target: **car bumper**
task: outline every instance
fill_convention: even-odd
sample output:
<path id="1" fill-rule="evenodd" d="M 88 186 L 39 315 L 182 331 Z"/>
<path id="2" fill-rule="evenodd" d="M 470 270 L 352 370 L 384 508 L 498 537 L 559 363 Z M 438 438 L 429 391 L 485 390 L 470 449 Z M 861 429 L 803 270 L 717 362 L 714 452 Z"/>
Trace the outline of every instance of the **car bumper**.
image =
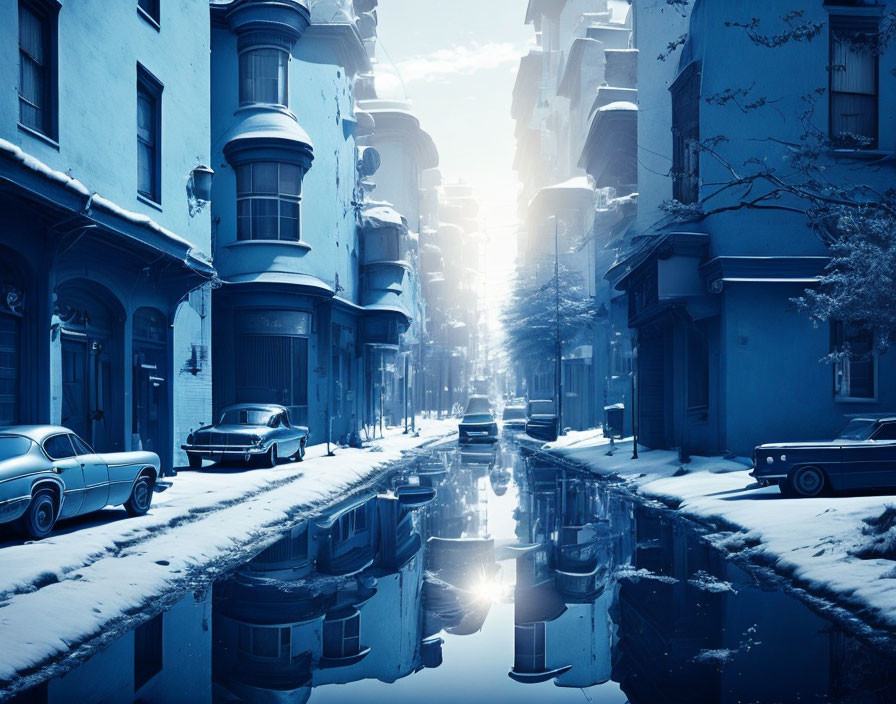
<path id="1" fill-rule="evenodd" d="M 498 437 L 494 435 L 484 435 L 486 436 L 478 435 L 473 436 L 467 435 L 460 435 L 458 441 L 462 444 L 492 444 L 498 442 Z"/>
<path id="2" fill-rule="evenodd" d="M 24 496 L 0 501 L 0 524 L 10 522 L 19 518 L 25 511 L 31 499 L 31 496 Z"/>
<path id="3" fill-rule="evenodd" d="M 206 446 L 182 445 L 181 449 L 191 454 L 214 461 L 235 460 L 242 458 L 248 458 L 266 453 L 268 449 L 267 447 L 249 446 Z"/>

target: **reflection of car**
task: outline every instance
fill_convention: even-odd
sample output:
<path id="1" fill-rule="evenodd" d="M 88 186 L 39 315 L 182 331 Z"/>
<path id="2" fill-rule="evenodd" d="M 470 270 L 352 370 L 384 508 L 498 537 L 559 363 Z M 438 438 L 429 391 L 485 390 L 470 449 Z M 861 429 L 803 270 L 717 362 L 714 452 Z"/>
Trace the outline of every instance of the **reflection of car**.
<path id="1" fill-rule="evenodd" d="M 502 415 L 502 431 L 524 431 L 526 424 L 526 409 L 524 405 L 505 405 Z"/>
<path id="2" fill-rule="evenodd" d="M 190 434 L 182 448 L 186 451 L 190 468 L 200 468 L 204 458 L 218 462 L 230 460 L 235 461 L 242 460 L 273 467 L 281 457 L 303 459 L 309 435 L 308 427 L 302 426 L 292 426 L 288 410 L 283 406 L 272 404 L 238 404 L 224 408 L 219 423 L 215 425 L 202 427 Z"/>
<path id="3" fill-rule="evenodd" d="M 57 520 L 82 515 L 112 505 L 123 505 L 129 515 L 144 515 L 150 507 L 153 490 L 163 490 L 168 484 L 157 484 L 161 461 L 155 453 L 141 451 L 97 454 L 83 440 L 66 428 L 55 426 L 12 426 L 0 428 L 0 524 L 17 521 L 28 538 L 38 539 L 48 536 Z"/>
<path id="4" fill-rule="evenodd" d="M 553 400 L 547 399 L 530 400 L 527 405 L 527 419 L 525 427 L 526 434 L 537 439 L 547 441 L 555 441 L 559 434 L 559 420 Z"/>
<path id="5" fill-rule="evenodd" d="M 827 489 L 842 490 L 896 487 L 896 414 L 879 416 L 867 415 L 854 417 L 834 441 L 772 444 L 759 445 L 753 452 L 754 467 L 751 473 L 763 487 L 777 483 L 783 495 L 812 497 L 817 496 Z"/>

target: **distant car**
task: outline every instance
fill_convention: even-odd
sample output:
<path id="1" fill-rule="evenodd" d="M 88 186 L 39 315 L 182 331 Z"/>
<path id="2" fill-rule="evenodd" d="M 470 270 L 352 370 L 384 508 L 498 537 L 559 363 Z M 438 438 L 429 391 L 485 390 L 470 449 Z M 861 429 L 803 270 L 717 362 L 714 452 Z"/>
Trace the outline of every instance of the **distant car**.
<path id="1" fill-rule="evenodd" d="M 223 408 L 219 423 L 202 427 L 190 434 L 182 448 L 186 452 L 190 468 L 201 468 L 203 458 L 218 462 L 241 460 L 256 465 L 274 467 L 280 458 L 294 458 L 299 461 L 303 460 L 310 432 L 306 426 L 294 426 L 291 422 L 288 409 L 284 406 L 272 404 L 238 404 Z"/>
<path id="2" fill-rule="evenodd" d="M 525 405 L 505 405 L 502 415 L 502 431 L 524 431 L 526 424 L 526 409 Z"/>
<path id="3" fill-rule="evenodd" d="M 49 536 L 57 520 L 78 516 L 114 505 L 123 505 L 129 516 L 143 515 L 149 510 L 154 490 L 163 490 L 169 484 L 159 482 L 160 458 L 155 453 L 140 451 L 96 454 L 81 438 L 65 427 L 40 425 L 0 427 L 0 523 L 18 522 L 19 527 L 28 538 L 39 539 Z"/>
<path id="4" fill-rule="evenodd" d="M 764 444 L 755 448 L 753 455 L 754 468 L 750 474 L 763 486 L 777 484 L 784 496 L 815 497 L 827 490 L 843 490 L 896 488 L 896 414 L 883 415 L 866 415 L 853 417 L 834 441 Z"/>
<path id="5" fill-rule="evenodd" d="M 529 400 L 527 407 L 527 420 L 525 426 L 526 434 L 536 439 L 547 441 L 555 441 L 559 435 L 559 420 L 554 401 L 550 399 Z"/>
<path id="6" fill-rule="evenodd" d="M 498 428 L 497 423 L 493 415 L 489 412 L 487 413 L 469 413 L 464 415 L 459 425 L 459 442 L 462 444 L 483 442 L 488 443 L 496 443 L 498 440 Z"/>
<path id="7" fill-rule="evenodd" d="M 492 414 L 493 410 L 493 406 L 489 398 L 484 395 L 475 394 L 470 397 L 464 411 L 464 415 L 477 414 Z"/>

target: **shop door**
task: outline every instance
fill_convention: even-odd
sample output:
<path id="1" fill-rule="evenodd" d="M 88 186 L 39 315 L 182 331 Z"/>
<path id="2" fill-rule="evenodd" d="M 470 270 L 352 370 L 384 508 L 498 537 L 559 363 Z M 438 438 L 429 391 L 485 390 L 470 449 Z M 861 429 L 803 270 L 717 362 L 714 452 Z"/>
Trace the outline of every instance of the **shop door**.
<path id="1" fill-rule="evenodd" d="M 268 335 L 243 335 L 238 338 L 236 354 L 236 402 L 241 403 L 274 403 L 289 407 L 291 422 L 295 425 L 306 425 L 308 417 L 308 338 Z"/>
<path id="2" fill-rule="evenodd" d="M 16 316 L 0 314 L 0 426 L 13 425 L 19 423 L 19 408 L 20 398 L 19 375 L 20 319 Z"/>
<path id="3" fill-rule="evenodd" d="M 134 359 L 133 382 L 134 386 L 133 401 L 133 434 L 139 438 L 140 449 L 157 453 L 163 458 L 167 455 L 164 451 L 169 424 L 168 415 L 167 349 L 167 321 L 161 312 L 151 308 L 142 308 L 136 311 L 133 321 L 133 349 Z"/>
<path id="4" fill-rule="evenodd" d="M 103 350 L 103 342 L 78 333 L 64 332 L 62 340 L 62 380 L 63 392 L 61 418 L 62 424 L 83 438 L 99 452 L 112 450 L 106 409 L 110 407 L 111 378 L 111 364 L 108 356 Z"/>

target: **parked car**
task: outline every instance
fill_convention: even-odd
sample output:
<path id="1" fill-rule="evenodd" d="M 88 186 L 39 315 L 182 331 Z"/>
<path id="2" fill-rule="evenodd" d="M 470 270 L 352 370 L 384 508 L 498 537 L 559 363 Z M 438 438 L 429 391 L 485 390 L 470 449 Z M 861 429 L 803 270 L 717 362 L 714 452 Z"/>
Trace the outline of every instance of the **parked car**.
<path id="1" fill-rule="evenodd" d="M 885 488 L 896 488 L 896 414 L 854 416 L 834 441 L 769 444 L 757 446 L 753 454 L 754 465 L 751 475 L 763 486 L 777 484 L 785 496 L 815 497 L 826 491 Z"/>
<path id="2" fill-rule="evenodd" d="M 190 434 L 182 448 L 186 452 L 190 468 L 199 469 L 204 459 L 220 462 L 241 460 L 251 464 L 271 467 L 275 466 L 280 458 L 293 458 L 302 462 L 310 434 L 307 427 L 292 425 L 287 407 L 273 404 L 236 404 L 224 408 L 218 424 L 202 427 Z"/>
<path id="3" fill-rule="evenodd" d="M 83 515 L 109 506 L 122 505 L 130 516 L 144 515 L 149 510 L 154 490 L 160 491 L 170 485 L 158 481 L 160 474 L 160 458 L 155 453 L 140 451 L 96 454 L 81 438 L 65 427 L 40 425 L 0 427 L 0 524 L 15 522 L 28 538 L 39 539 L 48 536 L 58 520 Z"/>
<path id="4" fill-rule="evenodd" d="M 472 395 L 468 401 L 465 412 L 459 426 L 459 443 L 463 444 L 480 442 L 493 443 L 498 442 L 498 427 L 488 397 L 481 395 Z"/>
<path id="5" fill-rule="evenodd" d="M 559 435 L 559 420 L 554 401 L 550 399 L 538 399 L 528 401 L 526 414 L 527 420 L 525 426 L 526 434 L 536 439 L 547 441 L 555 441 Z"/>
<path id="6" fill-rule="evenodd" d="M 505 405 L 502 415 L 502 431 L 525 431 L 527 417 L 526 414 L 526 407 L 523 403 L 519 405 Z"/>

